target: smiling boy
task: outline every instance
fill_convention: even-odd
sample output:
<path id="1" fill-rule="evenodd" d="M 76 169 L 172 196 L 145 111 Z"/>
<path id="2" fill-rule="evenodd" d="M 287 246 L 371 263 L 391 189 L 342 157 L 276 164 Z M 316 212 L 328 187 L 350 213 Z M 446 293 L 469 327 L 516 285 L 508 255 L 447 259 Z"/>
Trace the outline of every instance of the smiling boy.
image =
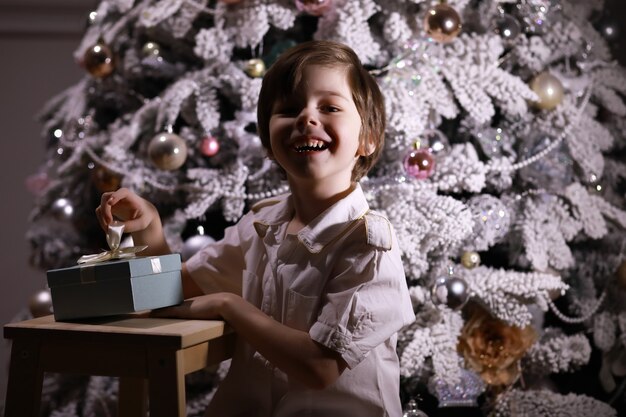
<path id="1" fill-rule="evenodd" d="M 183 265 L 183 283 L 187 299 L 182 305 L 158 311 L 159 316 L 226 320 L 238 334 L 238 343 L 229 371 L 208 407 L 207 416 L 374 417 L 401 416 L 398 357 L 395 350 L 398 331 L 414 319 L 395 233 L 387 218 L 370 211 L 358 180 L 373 166 L 383 148 L 385 120 L 383 99 L 376 83 L 349 47 L 335 42 L 314 41 L 294 47 L 283 54 L 264 76 L 258 107 L 258 132 L 269 156 L 284 170 L 292 193 L 259 202 L 234 226 L 226 229 L 224 239 L 201 250 Z M 169 252 L 155 206 L 126 189 L 104 194 L 97 214 L 104 229 L 115 216 L 123 219 L 136 244 L 149 244 L 149 255 Z"/>

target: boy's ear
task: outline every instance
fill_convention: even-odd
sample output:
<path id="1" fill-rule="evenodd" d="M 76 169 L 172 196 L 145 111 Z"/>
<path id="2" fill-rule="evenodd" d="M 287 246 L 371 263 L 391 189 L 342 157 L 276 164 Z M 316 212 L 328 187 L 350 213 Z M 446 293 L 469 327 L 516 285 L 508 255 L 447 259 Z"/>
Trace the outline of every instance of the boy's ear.
<path id="1" fill-rule="evenodd" d="M 373 141 L 372 141 L 367 138 L 365 138 L 361 144 L 358 151 L 358 155 L 361 156 L 369 156 L 376 150 L 376 146 Z"/>

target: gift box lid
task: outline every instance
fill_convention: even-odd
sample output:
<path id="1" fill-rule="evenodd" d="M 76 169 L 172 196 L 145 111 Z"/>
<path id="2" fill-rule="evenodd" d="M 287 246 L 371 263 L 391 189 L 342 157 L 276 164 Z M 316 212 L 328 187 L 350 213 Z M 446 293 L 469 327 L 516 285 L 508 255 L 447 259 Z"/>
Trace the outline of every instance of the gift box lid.
<path id="1" fill-rule="evenodd" d="M 60 286 L 114 279 L 130 278 L 159 273 L 181 270 L 181 259 L 179 253 L 159 256 L 139 257 L 88 264 L 78 265 L 72 267 L 56 269 L 47 271 L 47 275 L 48 285 L 50 288 Z"/>

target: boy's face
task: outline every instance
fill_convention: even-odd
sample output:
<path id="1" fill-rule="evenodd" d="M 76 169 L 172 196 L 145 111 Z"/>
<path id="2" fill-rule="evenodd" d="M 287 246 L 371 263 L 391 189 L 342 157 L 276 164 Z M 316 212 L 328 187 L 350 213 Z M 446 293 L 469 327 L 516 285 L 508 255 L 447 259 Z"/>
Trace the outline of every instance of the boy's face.
<path id="1" fill-rule="evenodd" d="M 360 146 L 361 119 L 352 97 L 352 92 L 348 82 L 346 69 L 312 65 L 304 69 L 302 81 L 293 95 L 275 103 L 273 107 L 269 127 L 271 149 L 270 154 L 285 171 L 291 185 L 311 187 L 324 187 L 330 192 L 344 192 L 351 184 L 351 176 L 353 168 L 359 156 L 371 153 L 372 149 L 367 151 Z"/>

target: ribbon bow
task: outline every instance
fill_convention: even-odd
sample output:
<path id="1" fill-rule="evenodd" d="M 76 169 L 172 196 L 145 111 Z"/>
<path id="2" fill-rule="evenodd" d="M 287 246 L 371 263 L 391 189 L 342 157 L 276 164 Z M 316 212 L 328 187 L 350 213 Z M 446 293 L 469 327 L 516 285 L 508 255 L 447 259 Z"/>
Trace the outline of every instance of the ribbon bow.
<path id="1" fill-rule="evenodd" d="M 106 238 L 110 250 L 95 254 L 85 255 L 78 259 L 77 264 L 88 264 L 101 262 L 113 259 L 123 259 L 135 257 L 135 254 L 144 250 L 148 247 L 147 245 L 127 247 L 120 248 L 121 239 L 124 229 L 124 223 L 119 221 L 113 221 L 108 227 Z"/>

